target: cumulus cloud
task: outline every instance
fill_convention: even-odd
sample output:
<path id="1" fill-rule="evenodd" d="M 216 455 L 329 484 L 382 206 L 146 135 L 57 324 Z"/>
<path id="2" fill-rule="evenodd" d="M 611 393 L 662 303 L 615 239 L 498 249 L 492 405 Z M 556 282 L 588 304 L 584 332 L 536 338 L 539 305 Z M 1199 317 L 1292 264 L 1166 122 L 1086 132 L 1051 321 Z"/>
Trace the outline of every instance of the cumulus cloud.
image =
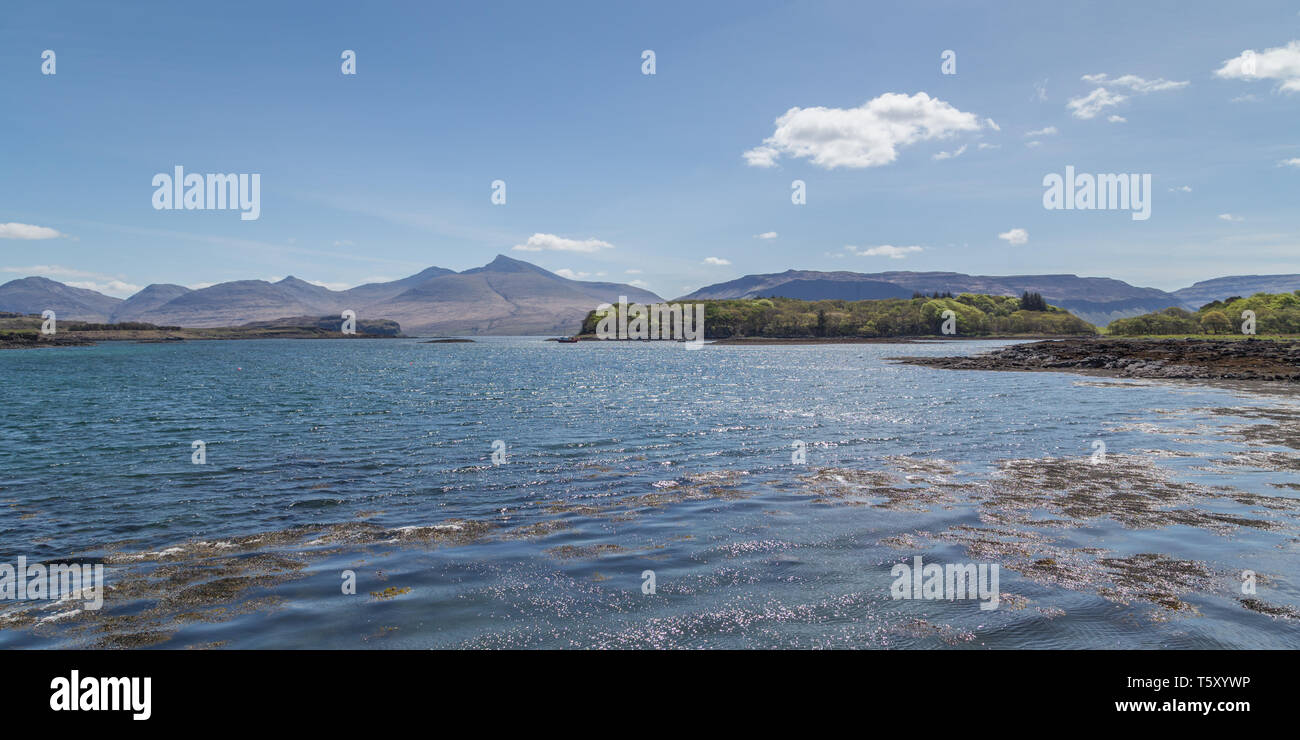
<path id="1" fill-rule="evenodd" d="M 1162 79 L 1149 80 L 1130 74 L 1111 79 L 1107 74 L 1091 74 L 1082 76 L 1082 81 L 1098 86 L 1086 95 L 1068 100 L 1067 107 L 1076 118 L 1085 119 L 1093 119 L 1107 108 L 1120 105 L 1134 95 L 1143 95 L 1156 92 L 1180 89 L 1190 84 L 1186 81 L 1173 81 Z M 1113 89 L 1123 89 L 1129 94 L 1114 92 Z"/>
<path id="2" fill-rule="evenodd" d="M 1300 168 L 1300 158 L 1290 158 L 1278 162 L 1278 166 L 1285 166 L 1296 167 Z"/>
<path id="3" fill-rule="evenodd" d="M 1279 80 L 1279 89 L 1286 92 L 1300 92 L 1300 41 L 1293 40 L 1283 47 L 1271 48 L 1261 52 L 1246 50 L 1236 57 L 1226 60 L 1215 73 L 1217 77 L 1228 79 L 1270 79 Z"/>
<path id="4" fill-rule="evenodd" d="M 765 240 L 769 240 L 778 238 L 778 232 L 770 231 L 755 235 L 754 239 L 755 238 Z"/>
<path id="5" fill-rule="evenodd" d="M 18 223 L 1 223 L 0 228 L 0 238 L 26 240 L 39 240 L 56 238 L 66 236 L 54 229 L 40 226 Z"/>
<path id="6" fill-rule="evenodd" d="M 574 270 L 567 268 L 562 268 L 554 271 L 556 274 L 571 280 L 579 280 L 590 276 L 590 273 L 584 272 L 575 272 Z"/>
<path id="7" fill-rule="evenodd" d="M 902 246 L 884 245 L 867 248 L 865 248 L 850 245 L 845 247 L 846 252 L 859 256 L 882 256 L 894 259 L 904 259 L 907 254 L 920 252 L 923 251 L 923 247 L 917 246 Z"/>
<path id="8" fill-rule="evenodd" d="M 537 252 L 544 251 L 564 251 L 586 253 L 592 253 L 604 249 L 613 248 L 612 244 L 596 239 L 575 240 L 561 237 L 553 234 L 535 233 L 523 244 L 516 245 L 511 249 L 519 251 Z"/>
<path id="9" fill-rule="evenodd" d="M 1112 123 L 1124 123 L 1128 121 L 1125 117 L 1117 115 L 1110 115 L 1107 120 Z"/>
<path id="10" fill-rule="evenodd" d="M 1053 126 L 1048 126 L 1043 128 L 1029 131 L 1024 134 L 1025 138 L 1037 136 L 1046 136 L 1055 135 L 1059 133 L 1058 129 Z"/>
<path id="11" fill-rule="evenodd" d="M 885 93 L 856 108 L 846 109 L 820 107 L 810 108 L 793 107 L 775 120 L 775 132 L 759 146 L 742 153 L 749 166 L 773 167 L 780 157 L 807 158 L 823 169 L 872 167 L 890 164 L 897 159 L 898 149 L 922 141 L 947 139 L 960 132 L 977 131 L 985 125 L 976 114 L 961 111 L 944 101 L 920 92 L 910 96 L 898 93 Z"/>
<path id="12" fill-rule="evenodd" d="M 1008 231 L 998 235 L 998 238 L 1006 241 L 1011 245 L 1022 245 L 1028 242 L 1029 235 L 1026 229 L 1020 228 L 1013 228 Z"/>
<path id="13" fill-rule="evenodd" d="M 1219 219 L 1224 221 L 1231 222 L 1240 222 L 1244 220 L 1244 217 L 1236 216 L 1230 213 L 1219 214 L 1218 217 Z"/>
<path id="14" fill-rule="evenodd" d="M 712 257 L 707 257 L 703 260 L 705 264 L 721 266 L 730 265 L 731 263 L 727 260 L 722 258 Z"/>

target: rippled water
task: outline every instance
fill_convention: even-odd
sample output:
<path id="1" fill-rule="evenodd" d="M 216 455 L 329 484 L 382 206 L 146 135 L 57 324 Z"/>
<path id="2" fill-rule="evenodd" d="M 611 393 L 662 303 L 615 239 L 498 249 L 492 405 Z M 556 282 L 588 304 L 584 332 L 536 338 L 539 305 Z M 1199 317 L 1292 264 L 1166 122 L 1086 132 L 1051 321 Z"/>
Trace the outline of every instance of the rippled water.
<path id="1" fill-rule="evenodd" d="M 686 349 L 674 343 L 559 344 L 528 338 L 431 345 L 414 340 L 217 341 L 0 351 L 0 561 L 102 557 L 113 589 L 101 613 L 72 613 L 65 604 L 15 618 L 14 602 L 0 603 L 0 646 L 119 645 L 267 647 L 1300 647 L 1297 452 L 1300 405 L 1293 397 L 1049 373 L 954 372 L 888 363 L 886 356 L 981 352 L 1001 342 Z M 894 600 L 890 569 L 918 555 L 933 563 L 999 563 L 1002 602 L 989 612 L 971 600 Z M 1242 594 L 1242 570 L 1258 573 L 1257 593 Z M 206 441 L 206 465 L 191 464 L 193 440 Z M 340 593 L 343 570 L 356 573 L 356 595 Z M 221 599 L 194 586 L 224 577 Z M 138 584 L 163 574 L 163 590 L 141 592 Z M 796 441 L 806 444 L 806 465 L 791 463 Z M 491 461 L 495 440 L 505 443 L 505 465 Z M 1107 445 L 1105 459 L 1090 465 L 1096 439 Z M 646 570 L 654 571 L 656 594 L 641 591 Z M 322 537 L 307 525 L 337 525 Z"/>

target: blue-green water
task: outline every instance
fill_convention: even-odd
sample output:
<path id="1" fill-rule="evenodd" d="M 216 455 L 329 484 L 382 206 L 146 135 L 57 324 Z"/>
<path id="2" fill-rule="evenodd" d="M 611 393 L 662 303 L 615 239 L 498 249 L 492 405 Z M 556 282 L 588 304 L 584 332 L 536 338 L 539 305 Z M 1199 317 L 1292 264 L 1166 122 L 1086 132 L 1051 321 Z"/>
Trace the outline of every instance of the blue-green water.
<path id="1" fill-rule="evenodd" d="M 685 349 L 676 343 L 557 344 L 524 337 L 438 345 L 409 340 L 278 340 L 136 344 L 0 352 L 0 561 L 103 558 L 111 588 L 103 611 L 72 613 L 68 606 L 0 602 L 0 646 L 109 645 L 268 647 L 1134 647 L 1300 647 L 1297 458 L 1300 404 L 1291 396 L 1051 373 L 954 372 L 889 363 L 886 356 L 983 352 L 1000 342 Z M 917 555 L 932 563 L 1000 563 L 1001 605 L 985 611 L 974 601 L 892 599 L 890 568 Z M 244 578 L 246 567 L 257 576 L 213 600 L 190 588 L 209 579 Z M 193 440 L 206 442 L 206 464 L 191 463 Z M 1255 594 L 1241 593 L 1245 570 L 1259 574 Z M 341 592 L 344 570 L 355 573 L 356 594 Z M 1106 457 L 1091 465 L 1095 439 L 1105 443 Z M 646 570 L 654 571 L 655 594 L 642 593 Z M 798 441 L 806 447 L 806 464 L 791 461 Z M 504 465 L 492 462 L 496 440 L 504 443 Z M 409 531 L 440 533 L 407 541 Z M 270 554 L 286 560 L 267 571 Z"/>

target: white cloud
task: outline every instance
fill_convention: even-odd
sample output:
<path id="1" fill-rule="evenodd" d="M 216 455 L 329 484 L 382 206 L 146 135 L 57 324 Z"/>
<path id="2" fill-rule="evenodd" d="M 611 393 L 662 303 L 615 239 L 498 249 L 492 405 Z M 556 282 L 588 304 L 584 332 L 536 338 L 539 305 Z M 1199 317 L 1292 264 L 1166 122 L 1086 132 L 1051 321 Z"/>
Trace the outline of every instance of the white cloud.
<path id="1" fill-rule="evenodd" d="M 1055 135 L 1059 133 L 1058 129 L 1053 126 L 1048 126 L 1041 129 L 1032 130 L 1024 134 L 1025 138 L 1037 136 L 1046 136 Z"/>
<path id="2" fill-rule="evenodd" d="M 192 290 L 200 290 L 214 285 L 217 283 L 207 282 L 200 282 L 185 286 Z"/>
<path id="3" fill-rule="evenodd" d="M 1081 78 L 1086 82 L 1099 85 L 1109 85 L 1126 88 L 1138 94 L 1176 89 L 1180 89 L 1189 85 L 1188 81 L 1172 81 L 1161 79 L 1147 80 L 1135 75 L 1124 75 L 1118 78 L 1109 79 L 1106 74 L 1096 74 L 1092 75 L 1085 75 Z"/>
<path id="4" fill-rule="evenodd" d="M 1244 221 L 1244 218 L 1229 213 L 1219 214 L 1218 217 L 1219 219 L 1224 221 L 1231 222 L 1239 222 Z"/>
<path id="5" fill-rule="evenodd" d="M 42 240 L 67 236 L 51 228 L 33 225 L 17 223 L 2 223 L 0 227 L 0 238 L 27 240 Z"/>
<path id="6" fill-rule="evenodd" d="M 1184 185 L 1179 187 L 1169 188 L 1170 192 L 1192 192 L 1192 187 Z"/>
<path id="7" fill-rule="evenodd" d="M 967 145 L 963 145 L 954 151 L 941 151 L 931 156 L 933 160 L 944 160 L 961 156 L 967 150 Z"/>
<path id="8" fill-rule="evenodd" d="M 582 272 L 576 272 L 568 268 L 562 268 L 554 271 L 556 274 L 571 280 L 579 280 L 590 276 L 592 273 Z"/>
<path id="9" fill-rule="evenodd" d="M 1258 53 L 1251 50 L 1244 51 L 1236 57 L 1225 61 L 1215 73 L 1217 77 L 1228 79 L 1279 79 L 1279 89 L 1288 92 L 1300 92 L 1300 41 L 1293 40 L 1284 47 L 1275 47 Z M 1253 64 L 1254 70 L 1248 69 Z"/>
<path id="10" fill-rule="evenodd" d="M 1011 245 L 1022 245 L 1028 242 L 1029 235 L 1026 229 L 1020 228 L 1013 228 L 1008 231 L 998 235 L 998 238 L 1006 241 Z"/>
<path id="11" fill-rule="evenodd" d="M 589 253 L 596 252 L 602 249 L 613 248 L 613 245 L 607 242 L 595 239 L 578 240 L 565 238 L 553 234 L 535 233 L 523 244 L 515 245 L 513 249 L 519 251 L 539 252 L 544 250 Z"/>
<path id="12" fill-rule="evenodd" d="M 703 260 L 705 264 L 721 266 L 730 265 L 731 263 L 727 260 L 722 258 L 712 257 L 707 257 Z"/>
<path id="13" fill-rule="evenodd" d="M 1114 107 L 1128 100 L 1130 96 L 1107 88 L 1122 88 L 1134 95 L 1143 95 L 1156 92 L 1180 89 L 1190 85 L 1188 81 L 1173 81 L 1162 79 L 1149 80 L 1130 74 L 1111 79 L 1105 74 L 1089 74 L 1080 78 L 1085 82 L 1099 86 L 1084 96 L 1067 100 L 1067 107 L 1076 118 L 1085 119 L 1092 119 L 1109 107 Z"/>
<path id="14" fill-rule="evenodd" d="M 1077 119 L 1092 119 L 1101 112 L 1104 108 L 1118 105 L 1128 99 L 1125 95 L 1113 93 L 1104 88 L 1096 88 L 1086 96 L 1070 99 L 1067 103 L 1067 107 Z"/>
<path id="15" fill-rule="evenodd" d="M 1292 158 L 1279 161 L 1277 166 L 1285 166 L 1296 167 L 1300 168 L 1300 158 Z"/>
<path id="16" fill-rule="evenodd" d="M 628 284 L 634 286 L 642 288 L 649 288 L 649 283 L 639 279 L 635 279 L 628 282 Z"/>
<path id="17" fill-rule="evenodd" d="M 986 124 L 995 131 L 1000 132 L 1001 130 L 1000 126 L 991 118 L 986 118 L 985 121 Z"/>
<path id="18" fill-rule="evenodd" d="M 637 269 L 627 269 L 625 274 L 641 274 L 643 270 Z"/>
<path id="19" fill-rule="evenodd" d="M 814 164 L 826 169 L 882 166 L 896 161 L 898 149 L 921 141 L 947 139 L 959 132 L 978 131 L 983 125 L 975 114 L 961 111 L 943 101 L 920 92 L 910 96 L 898 93 L 886 93 L 853 109 L 792 107 L 776 120 L 774 133 L 759 146 L 742 154 L 750 166 L 772 167 L 781 156 L 810 159 Z"/>
<path id="20" fill-rule="evenodd" d="M 1047 99 L 1046 87 L 1048 80 L 1046 79 L 1034 85 L 1035 91 L 1035 99 L 1039 101 L 1046 101 Z"/>
<path id="21" fill-rule="evenodd" d="M 31 276 L 41 276 L 51 278 L 68 278 L 112 279 L 116 276 L 109 276 L 98 273 L 70 268 L 57 265 L 31 265 L 29 266 L 14 266 L 0 268 L 0 271 L 23 274 Z"/>
<path id="22" fill-rule="evenodd" d="M 920 252 L 924 249 L 919 246 L 905 246 L 901 247 L 889 245 L 884 245 L 867 248 L 863 248 L 850 245 L 845 247 L 845 251 L 858 256 L 882 256 L 894 259 L 904 259 L 907 254 Z"/>
<path id="23" fill-rule="evenodd" d="M 1112 123 L 1123 123 L 1127 122 L 1127 118 L 1117 115 L 1110 115 L 1107 120 Z"/>
<path id="24" fill-rule="evenodd" d="M 337 240 L 333 242 L 333 246 L 338 247 L 343 247 L 352 246 L 355 244 L 350 240 Z"/>
<path id="25" fill-rule="evenodd" d="M 1000 148 L 1000 145 L 983 142 L 979 142 L 978 149 L 982 150 L 989 149 L 996 149 Z"/>
<path id="26" fill-rule="evenodd" d="M 354 286 L 351 283 L 341 282 L 327 282 L 311 280 L 305 280 L 310 284 L 326 288 L 335 291 L 344 291 Z"/>
<path id="27" fill-rule="evenodd" d="M 1025 142 L 1025 146 L 1029 148 L 1036 148 L 1041 146 L 1042 142 L 1037 140 Z"/>
<path id="28" fill-rule="evenodd" d="M 105 282 L 91 281 L 70 281 L 65 284 L 73 287 L 91 290 L 114 297 L 125 298 L 142 290 L 142 286 L 132 284 L 119 280 L 110 280 Z"/>
<path id="29" fill-rule="evenodd" d="M 765 240 L 777 239 L 779 233 L 772 231 L 756 234 L 754 238 Z"/>

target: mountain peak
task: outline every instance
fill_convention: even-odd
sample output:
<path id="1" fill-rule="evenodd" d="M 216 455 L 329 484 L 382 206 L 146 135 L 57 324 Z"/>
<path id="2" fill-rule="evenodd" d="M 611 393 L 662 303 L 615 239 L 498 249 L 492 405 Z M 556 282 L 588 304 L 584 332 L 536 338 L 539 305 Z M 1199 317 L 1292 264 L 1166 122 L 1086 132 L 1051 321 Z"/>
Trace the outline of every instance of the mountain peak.
<path id="1" fill-rule="evenodd" d="M 531 272 L 546 275 L 554 275 L 549 271 L 527 262 L 511 258 L 499 253 L 491 262 L 481 267 L 465 270 L 460 274 L 473 274 L 483 272 L 508 273 Z"/>

